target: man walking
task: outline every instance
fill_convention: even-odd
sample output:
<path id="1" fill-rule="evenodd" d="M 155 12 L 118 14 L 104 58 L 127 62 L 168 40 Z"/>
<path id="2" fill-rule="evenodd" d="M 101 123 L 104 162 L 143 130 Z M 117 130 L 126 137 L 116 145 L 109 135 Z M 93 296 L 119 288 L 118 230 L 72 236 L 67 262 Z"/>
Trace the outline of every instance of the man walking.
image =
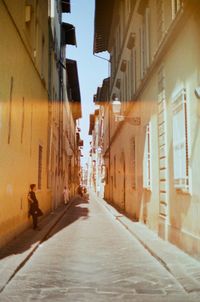
<path id="1" fill-rule="evenodd" d="M 33 216 L 32 217 L 33 224 L 33 228 L 34 230 L 38 229 L 39 231 L 38 224 L 38 216 L 42 216 L 43 214 L 41 210 L 39 208 L 38 200 L 37 200 L 35 192 L 36 190 L 36 186 L 35 184 L 31 184 L 30 186 L 30 190 L 28 195 L 29 207 L 29 215 Z"/>

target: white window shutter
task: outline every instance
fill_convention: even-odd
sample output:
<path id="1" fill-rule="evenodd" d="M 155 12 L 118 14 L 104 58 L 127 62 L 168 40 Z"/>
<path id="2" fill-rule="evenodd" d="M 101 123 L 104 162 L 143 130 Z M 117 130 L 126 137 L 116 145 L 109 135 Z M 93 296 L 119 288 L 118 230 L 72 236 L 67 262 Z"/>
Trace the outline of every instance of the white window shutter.
<path id="1" fill-rule="evenodd" d="M 151 188 L 151 140 L 151 128 L 149 123 L 146 127 L 146 131 L 145 140 L 144 149 L 143 166 L 143 184 L 144 188 L 149 189 Z"/>
<path id="2" fill-rule="evenodd" d="M 186 97 L 185 90 L 182 90 L 180 94 L 174 99 L 173 104 L 173 143 L 174 175 L 174 184 L 175 188 L 183 190 L 189 190 L 188 165 L 189 164 L 188 159 L 188 137 L 187 130 L 188 132 L 187 126 L 188 128 L 187 121 L 187 110 Z"/>

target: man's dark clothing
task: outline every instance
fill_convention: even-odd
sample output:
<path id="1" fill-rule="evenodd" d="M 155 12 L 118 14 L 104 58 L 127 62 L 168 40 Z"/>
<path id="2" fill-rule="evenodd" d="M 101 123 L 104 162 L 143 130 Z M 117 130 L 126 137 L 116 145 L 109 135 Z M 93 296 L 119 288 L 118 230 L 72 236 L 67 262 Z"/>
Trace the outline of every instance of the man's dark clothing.
<path id="1" fill-rule="evenodd" d="M 39 207 L 38 205 L 38 201 L 37 199 L 34 191 L 30 191 L 29 194 L 29 199 L 30 197 L 29 201 L 30 201 L 29 213 L 32 217 L 33 223 L 33 229 L 36 229 L 37 228 L 38 216 Z"/>

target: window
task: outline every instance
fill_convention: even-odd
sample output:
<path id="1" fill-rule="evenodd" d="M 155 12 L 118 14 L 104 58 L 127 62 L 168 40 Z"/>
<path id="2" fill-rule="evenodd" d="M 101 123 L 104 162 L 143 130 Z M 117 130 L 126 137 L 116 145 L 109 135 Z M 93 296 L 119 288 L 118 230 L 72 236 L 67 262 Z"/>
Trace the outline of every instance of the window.
<path id="1" fill-rule="evenodd" d="M 131 74 L 130 73 L 131 89 L 131 98 L 132 98 L 136 91 L 137 83 L 136 85 L 137 80 L 136 69 L 136 50 L 134 47 L 131 51 L 131 66 L 130 70 Z"/>
<path id="2" fill-rule="evenodd" d="M 43 148 L 40 144 L 39 146 L 38 159 L 38 189 L 41 189 L 42 185 L 42 158 Z"/>
<path id="3" fill-rule="evenodd" d="M 34 58 L 35 60 L 38 54 L 38 50 L 39 40 L 38 41 L 39 35 L 39 22 L 38 18 L 39 14 L 39 7 L 38 0 L 36 0 L 34 6 L 34 34 L 35 35 L 34 42 L 35 42 L 34 49 Z"/>
<path id="4" fill-rule="evenodd" d="M 121 15 L 122 21 L 121 19 L 122 25 L 122 33 L 124 37 L 125 34 L 125 29 L 126 21 L 125 23 L 126 19 L 126 12 L 125 1 L 121 1 L 121 10 L 120 8 Z"/>
<path id="5" fill-rule="evenodd" d="M 182 6 L 182 0 L 172 0 L 172 19 L 174 19 Z"/>
<path id="6" fill-rule="evenodd" d="M 159 94 L 163 92 L 165 89 L 165 79 L 164 68 L 165 67 L 161 66 L 158 72 L 158 90 Z"/>
<path id="7" fill-rule="evenodd" d="M 52 111 L 53 103 L 53 96 L 52 99 L 49 100 L 48 109 L 48 125 L 47 148 L 47 189 L 50 189 L 51 187 L 51 171 L 52 167 L 51 163 L 52 151 L 52 126 L 51 124 L 53 120 L 52 118 L 52 114 L 53 110 Z M 54 87 L 53 90 L 54 92 Z"/>
<path id="8" fill-rule="evenodd" d="M 116 63 L 118 63 L 119 55 L 120 55 L 121 43 L 121 36 L 120 27 L 120 23 L 119 23 L 117 28 L 116 31 Z"/>
<path id="9" fill-rule="evenodd" d="M 189 167 L 188 144 L 188 127 L 187 112 L 187 108 L 186 93 L 184 88 L 174 99 L 173 102 L 173 152 L 174 166 L 173 164 L 174 170 L 174 184 L 175 188 L 181 190 L 185 191 L 189 191 Z"/>
<path id="10" fill-rule="evenodd" d="M 132 188 L 135 189 L 136 189 L 136 150 L 135 137 L 133 137 L 131 141 L 131 163 L 132 169 L 131 173 L 132 177 Z"/>
<path id="11" fill-rule="evenodd" d="M 125 74 L 125 102 L 129 101 L 128 100 L 129 89 L 128 84 L 128 71 L 129 73 L 128 67 L 128 63 L 127 66 Z"/>
<path id="12" fill-rule="evenodd" d="M 159 44 L 163 36 L 164 30 L 164 5 L 163 0 L 157 0 L 157 29 L 157 38 L 158 44 Z"/>
<path id="13" fill-rule="evenodd" d="M 106 185 L 107 184 L 109 184 L 109 176 L 108 167 L 106 167 L 105 174 Z"/>
<path id="14" fill-rule="evenodd" d="M 131 12 L 131 1 L 133 0 L 126 0 L 126 8 L 127 16 L 129 16 Z"/>
<path id="15" fill-rule="evenodd" d="M 140 29 L 140 76 L 141 80 L 143 79 L 144 75 L 144 32 L 143 25 Z"/>
<path id="16" fill-rule="evenodd" d="M 123 75 L 122 82 L 122 92 L 121 90 L 122 96 L 122 102 L 126 101 L 125 100 L 125 75 L 123 72 L 123 74 L 122 77 Z"/>
<path id="17" fill-rule="evenodd" d="M 2 123 L 3 125 L 2 118 L 2 105 L 3 105 L 1 101 L 0 102 L 0 130 L 2 127 Z"/>
<path id="18" fill-rule="evenodd" d="M 69 156 L 68 167 L 68 184 L 70 185 L 72 181 L 72 164 L 71 159 Z"/>
<path id="19" fill-rule="evenodd" d="M 144 152 L 143 163 L 143 184 L 144 188 L 149 189 L 150 191 L 151 187 L 151 127 L 150 123 L 146 125 L 145 134 Z"/>
<path id="20" fill-rule="evenodd" d="M 147 7 L 144 11 L 143 16 L 143 20 L 142 24 L 140 28 L 140 64 L 141 78 L 142 80 L 144 76 L 150 63 L 150 17 L 149 8 Z"/>
<path id="21" fill-rule="evenodd" d="M 10 88 L 9 104 L 9 109 L 8 124 L 8 144 L 10 144 L 11 138 L 11 134 L 12 118 L 12 106 L 13 100 L 12 102 L 13 94 L 13 77 L 11 77 Z"/>
<path id="22" fill-rule="evenodd" d="M 116 55 L 117 57 L 116 50 L 116 46 L 114 43 L 114 46 L 112 50 L 112 65 L 113 65 L 112 67 L 113 77 L 116 71 L 117 60 Z"/>
<path id="23" fill-rule="evenodd" d="M 114 156 L 114 186 L 116 189 L 116 156 Z"/>
<path id="24" fill-rule="evenodd" d="M 35 5 L 34 0 L 25 0 L 24 12 L 24 20 L 25 30 L 24 32 L 29 43 L 28 44 L 30 47 L 30 52 L 35 47 L 34 44 L 35 26 L 35 17 L 36 9 Z"/>
<path id="25" fill-rule="evenodd" d="M 23 143 L 24 129 L 24 125 L 25 111 L 25 102 L 23 97 L 22 99 L 22 114 L 21 129 L 21 145 Z"/>
<path id="26" fill-rule="evenodd" d="M 127 64 L 127 99 L 128 103 L 130 101 L 132 96 L 131 93 L 131 70 L 130 61 L 128 61 Z"/>
<path id="27" fill-rule="evenodd" d="M 148 68 L 150 63 L 150 9 L 148 8 L 146 8 L 145 13 L 144 27 L 145 31 L 144 34 L 145 32 L 145 68 Z"/>
<path id="28" fill-rule="evenodd" d="M 43 35 L 42 36 L 42 41 L 41 56 L 41 76 L 43 80 L 44 78 L 44 68 L 45 64 L 44 60 L 45 58 L 44 54 L 45 48 L 45 39 Z"/>

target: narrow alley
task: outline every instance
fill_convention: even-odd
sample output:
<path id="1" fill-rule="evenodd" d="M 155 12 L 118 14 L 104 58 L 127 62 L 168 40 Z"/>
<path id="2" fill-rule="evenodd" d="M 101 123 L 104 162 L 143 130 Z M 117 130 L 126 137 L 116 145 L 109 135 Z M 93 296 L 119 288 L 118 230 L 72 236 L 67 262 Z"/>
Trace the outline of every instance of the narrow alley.
<path id="1" fill-rule="evenodd" d="M 200 302 L 200 95 L 200 0 L 0 0 L 0 302 Z"/>
<path id="2" fill-rule="evenodd" d="M 167 271 L 165 267 L 150 254 L 141 244 L 137 239 L 126 230 L 104 206 L 103 200 L 97 197 L 93 192 L 90 200 L 81 199 L 80 197 L 75 198 L 62 217 L 31 257 L 5 287 L 0 296 L 0 301 L 4 302 L 53 301 L 74 301 L 79 302 L 83 301 L 87 302 L 105 301 L 130 301 L 147 302 L 166 301 L 180 302 L 198 301 L 199 293 L 188 293 L 174 277 Z M 14 250 L 9 259 L 10 262 L 15 255 Z"/>

